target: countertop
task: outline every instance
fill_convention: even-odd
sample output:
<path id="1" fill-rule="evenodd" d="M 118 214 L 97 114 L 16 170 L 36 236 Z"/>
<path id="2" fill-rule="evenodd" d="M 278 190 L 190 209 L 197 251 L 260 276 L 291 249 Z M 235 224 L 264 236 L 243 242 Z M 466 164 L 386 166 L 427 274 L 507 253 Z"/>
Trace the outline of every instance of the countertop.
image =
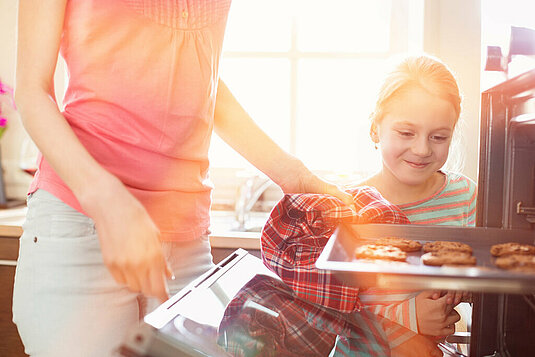
<path id="1" fill-rule="evenodd" d="M 0 237 L 20 237 L 22 233 L 22 224 L 26 215 L 27 207 L 23 206 L 22 207 L 3 209 L 0 210 Z"/>
<path id="2" fill-rule="evenodd" d="M 260 249 L 260 232 L 242 232 L 223 230 L 212 228 L 212 232 L 210 235 L 210 241 L 213 248 L 233 248 L 256 249 Z M 0 237 L 20 237 L 22 234 L 22 224 L 24 220 L 27 208 L 28 207 L 23 206 L 21 207 L 5 209 L 0 210 Z"/>

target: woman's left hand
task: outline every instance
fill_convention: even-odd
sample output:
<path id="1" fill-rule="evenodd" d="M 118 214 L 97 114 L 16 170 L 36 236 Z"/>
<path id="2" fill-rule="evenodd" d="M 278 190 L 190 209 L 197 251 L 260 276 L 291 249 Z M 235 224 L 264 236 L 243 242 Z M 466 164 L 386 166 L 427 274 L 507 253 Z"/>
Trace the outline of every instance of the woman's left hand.
<path id="1" fill-rule="evenodd" d="M 304 193 L 327 194 L 335 197 L 341 200 L 345 204 L 350 207 L 352 211 L 356 212 L 356 208 L 352 196 L 348 193 L 343 191 L 337 186 L 331 183 L 324 181 L 305 167 L 303 166 L 298 175 L 288 175 L 286 180 L 278 183 L 284 193 Z"/>

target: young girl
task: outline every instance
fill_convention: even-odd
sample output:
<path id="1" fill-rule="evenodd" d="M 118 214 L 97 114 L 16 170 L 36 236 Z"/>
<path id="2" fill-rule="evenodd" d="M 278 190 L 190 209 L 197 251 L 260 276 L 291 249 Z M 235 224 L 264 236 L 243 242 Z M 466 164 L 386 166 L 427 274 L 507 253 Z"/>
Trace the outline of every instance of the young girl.
<path id="1" fill-rule="evenodd" d="M 413 223 L 470 226 L 475 224 L 475 196 L 476 186 L 470 179 L 460 174 L 441 170 L 447 159 L 454 130 L 459 118 L 461 97 L 454 77 L 445 65 L 437 60 L 426 56 L 407 58 L 388 75 L 380 92 L 372 118 L 370 133 L 373 142 L 380 147 L 383 167 L 377 174 L 366 180 L 365 184 L 375 187 L 387 200 L 401 208 Z"/>
<path id="2" fill-rule="evenodd" d="M 461 98 L 456 80 L 445 64 L 429 56 L 407 57 L 387 76 L 381 88 L 371 120 L 370 136 L 375 145 L 380 148 L 382 159 L 382 169 L 362 184 L 376 188 L 384 198 L 399 208 L 413 224 L 471 226 L 475 225 L 476 187 L 474 182 L 462 174 L 442 170 L 447 160 L 453 135 L 459 118 Z M 454 333 L 454 324 L 459 318 L 453 308 L 461 301 L 462 293 L 450 293 L 440 298 L 438 292 L 422 292 L 417 295 L 398 291 L 370 290 L 360 295 L 361 300 L 377 313 L 394 320 L 415 332 L 427 335 L 442 336 Z M 448 311 L 447 318 L 440 317 L 431 311 L 444 311 Z M 395 302 L 395 308 L 389 308 Z"/>
<path id="3" fill-rule="evenodd" d="M 459 117 L 461 99 L 456 81 L 445 65 L 429 56 L 408 57 L 388 75 L 381 90 L 372 119 L 371 136 L 373 141 L 382 147 L 383 169 L 351 191 L 358 212 L 351 212 L 334 199 L 320 195 L 286 195 L 273 210 L 262 232 L 262 256 L 265 264 L 280 276 L 299 297 L 335 311 L 354 316 L 371 311 L 380 316 L 379 321 L 389 320 L 383 327 L 392 356 L 426 356 L 440 354 L 433 340 L 426 336 L 446 336 L 454 332 L 454 325 L 459 319 L 459 314 L 453 309 L 461 301 L 462 293 L 448 293 L 443 296 L 437 291 L 421 291 L 365 289 L 341 282 L 329 271 L 315 268 L 315 263 L 338 223 L 349 220 L 354 223 L 389 223 L 444 224 L 465 226 L 474 224 L 476 186 L 472 181 L 462 175 L 440 170 L 447 160 L 452 136 Z M 356 351 L 376 355 L 375 347 L 348 333 L 339 334 L 333 355 L 357 355 Z"/>

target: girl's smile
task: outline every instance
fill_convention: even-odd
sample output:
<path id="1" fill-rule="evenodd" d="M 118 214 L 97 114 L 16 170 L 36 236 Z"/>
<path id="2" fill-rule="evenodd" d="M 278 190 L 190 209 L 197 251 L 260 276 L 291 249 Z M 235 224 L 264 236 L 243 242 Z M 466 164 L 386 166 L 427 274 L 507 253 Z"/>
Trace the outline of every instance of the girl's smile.
<path id="1" fill-rule="evenodd" d="M 413 162 L 406 160 L 404 160 L 408 165 L 414 168 L 418 169 L 427 167 L 430 163 L 421 163 Z"/>

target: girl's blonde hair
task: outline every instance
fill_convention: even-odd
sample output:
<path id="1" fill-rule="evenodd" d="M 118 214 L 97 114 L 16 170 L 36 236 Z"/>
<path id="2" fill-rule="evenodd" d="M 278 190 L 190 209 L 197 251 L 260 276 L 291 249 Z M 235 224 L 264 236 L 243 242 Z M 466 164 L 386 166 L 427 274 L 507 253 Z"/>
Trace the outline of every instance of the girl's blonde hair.
<path id="1" fill-rule="evenodd" d="M 416 87 L 422 88 L 430 93 L 450 102 L 454 108 L 457 120 L 459 118 L 461 109 L 461 96 L 457 82 L 452 72 L 444 63 L 437 59 L 427 55 L 414 56 L 407 57 L 388 74 L 383 83 L 379 92 L 374 111 L 371 116 L 372 123 L 377 124 L 381 121 L 385 114 L 390 102 L 408 89 Z"/>
<path id="2" fill-rule="evenodd" d="M 459 144 L 459 139 L 460 131 L 457 124 L 460 116 L 462 99 L 457 81 L 454 75 L 447 65 L 438 59 L 428 55 L 405 57 L 386 77 L 380 89 L 375 106 L 374 110 L 370 116 L 372 129 L 379 124 L 387 112 L 389 108 L 390 103 L 404 93 L 409 89 L 417 87 L 425 90 L 431 94 L 443 99 L 452 104 L 456 115 L 456 121 L 455 130 L 450 147 L 450 154 L 457 151 L 452 149 Z M 446 166 L 456 171 L 460 170 L 462 158 L 459 153 L 458 157 L 449 157 L 448 162 Z"/>

